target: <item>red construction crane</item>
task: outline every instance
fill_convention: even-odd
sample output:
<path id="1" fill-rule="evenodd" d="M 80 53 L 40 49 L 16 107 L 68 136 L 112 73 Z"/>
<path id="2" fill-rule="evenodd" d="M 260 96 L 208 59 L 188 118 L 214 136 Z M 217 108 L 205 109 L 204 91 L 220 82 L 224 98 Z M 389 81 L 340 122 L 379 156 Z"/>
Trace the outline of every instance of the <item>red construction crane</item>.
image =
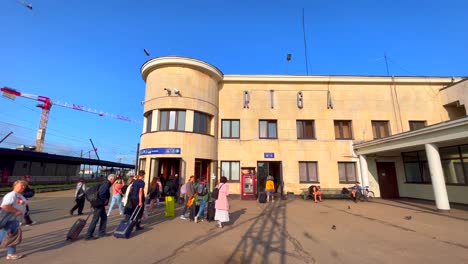
<path id="1" fill-rule="evenodd" d="M 8 87 L 4 87 L 0 89 L 2 95 L 10 99 L 15 100 L 17 96 L 23 97 L 41 102 L 41 104 L 37 104 L 36 106 L 42 109 L 42 113 L 36 138 L 36 151 L 42 152 L 45 136 L 49 113 L 52 105 L 55 105 L 76 110 L 90 113 L 95 114 L 101 116 L 106 116 L 130 122 L 140 122 L 132 120 L 131 119 L 120 115 L 116 115 L 90 109 L 80 105 L 75 104 L 71 104 L 56 102 L 52 102 L 49 97 L 23 93 L 14 89 Z"/>

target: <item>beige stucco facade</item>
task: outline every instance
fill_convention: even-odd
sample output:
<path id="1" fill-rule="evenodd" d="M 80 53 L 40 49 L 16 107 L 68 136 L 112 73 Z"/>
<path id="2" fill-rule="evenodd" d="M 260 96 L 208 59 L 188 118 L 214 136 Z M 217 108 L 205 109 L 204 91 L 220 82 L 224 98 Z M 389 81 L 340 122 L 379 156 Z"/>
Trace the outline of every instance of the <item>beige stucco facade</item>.
<path id="1" fill-rule="evenodd" d="M 146 159 L 141 168 L 151 172 L 148 177 L 161 175 L 164 170 L 157 159 L 176 159 L 181 162 L 173 168 L 184 180 L 197 172 L 196 160 L 206 161 L 201 173 L 208 177 L 213 184 L 221 174 L 220 165 L 221 161 L 237 161 L 240 167 L 258 168 L 259 162 L 277 162 L 280 167 L 281 180 L 284 184 L 284 192 L 300 193 L 311 184 L 317 184 L 326 189 L 337 189 L 351 185 L 339 181 L 338 162 L 356 162 L 356 180 L 360 180 L 361 171 L 358 154 L 355 149 L 356 144 L 374 140 L 372 121 L 388 121 L 390 136 L 410 131 L 409 121 L 423 121 L 428 126 L 450 120 L 450 114 L 463 115 L 463 110 L 458 107 L 466 102 L 467 88 L 454 86 L 461 78 L 435 77 L 326 76 L 290 76 L 224 75 L 219 69 L 202 61 L 180 57 L 163 57 L 150 60 L 143 65 L 141 71 L 146 84 L 145 99 L 143 103 L 145 120 L 140 144 L 141 154 L 140 159 Z M 418 190 L 416 195 L 413 186 L 405 183 L 405 173 L 400 152 L 394 150 L 391 154 L 377 158 L 377 160 L 394 162 L 401 196 L 431 199 L 431 190 L 425 185 Z M 185 110 L 184 130 L 160 130 L 160 111 Z M 299 162 L 316 162 L 318 180 L 314 182 L 300 182 Z M 221 120 L 240 120 L 239 138 L 222 138 Z M 297 120 L 313 120 L 315 137 L 311 139 L 298 139 L 296 124 Z M 335 120 L 351 120 L 352 139 L 336 139 Z M 276 127 L 276 137 L 265 139 L 259 137 L 259 120 L 274 120 Z M 369 186 L 379 196 L 379 181 L 376 173 L 376 158 L 368 156 Z M 204 133 L 194 133 L 194 115 L 197 111 L 210 117 L 208 130 Z M 241 193 L 241 181 L 230 182 L 232 193 Z M 445 106 L 457 101 L 454 112 L 449 112 Z M 298 95 L 302 92 L 302 106 L 298 107 Z M 467 190 L 462 186 L 454 186 L 450 189 Z M 468 203 L 468 198 L 455 200 Z M 171 153 L 175 150 L 180 149 L 180 153 Z M 248 103 L 244 93 L 248 92 Z"/>

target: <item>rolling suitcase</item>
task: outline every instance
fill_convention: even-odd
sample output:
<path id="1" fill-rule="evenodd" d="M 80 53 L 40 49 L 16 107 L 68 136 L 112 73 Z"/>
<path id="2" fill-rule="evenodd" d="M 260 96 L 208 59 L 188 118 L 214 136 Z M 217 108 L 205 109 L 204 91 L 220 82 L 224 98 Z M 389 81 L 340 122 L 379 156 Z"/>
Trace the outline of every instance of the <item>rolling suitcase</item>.
<path id="1" fill-rule="evenodd" d="M 92 211 L 87 217 L 86 219 L 82 219 L 82 218 L 77 219 L 70 229 L 66 236 L 66 240 L 74 240 L 78 237 L 85 226 L 88 220 L 92 213 Z"/>
<path id="2" fill-rule="evenodd" d="M 210 201 L 209 203 L 208 201 L 207 210 L 207 221 L 214 221 L 215 215 L 215 203 L 214 201 Z"/>
<path id="3" fill-rule="evenodd" d="M 142 206 L 137 206 L 137 207 L 132 214 L 128 220 L 122 220 L 116 229 L 113 234 L 115 238 L 123 238 L 128 239 L 130 236 L 132 231 L 136 224 L 136 218 L 137 220 L 139 214 L 142 209 Z"/>
<path id="4" fill-rule="evenodd" d="M 263 192 L 259 194 L 259 198 L 258 199 L 259 203 L 266 203 L 267 201 L 267 196 L 265 192 Z"/>

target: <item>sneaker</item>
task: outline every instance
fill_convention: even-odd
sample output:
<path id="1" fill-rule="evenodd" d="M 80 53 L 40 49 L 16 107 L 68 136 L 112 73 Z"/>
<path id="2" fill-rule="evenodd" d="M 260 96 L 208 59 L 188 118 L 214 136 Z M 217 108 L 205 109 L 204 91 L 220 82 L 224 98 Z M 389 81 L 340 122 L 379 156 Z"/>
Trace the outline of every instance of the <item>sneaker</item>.
<path id="1" fill-rule="evenodd" d="M 195 216 L 194 218 L 194 222 L 197 223 L 198 223 L 198 216 Z"/>
<path id="2" fill-rule="evenodd" d="M 22 255 L 14 254 L 7 254 L 6 259 L 7 260 L 15 260 L 19 259 L 23 257 Z"/>
<path id="3" fill-rule="evenodd" d="M 181 214 L 180 219 L 184 220 L 188 220 L 187 219 L 183 214 L 182 216 Z"/>
<path id="4" fill-rule="evenodd" d="M 138 231 L 141 230 L 145 229 L 144 228 L 140 226 L 141 227 L 136 227 L 137 232 Z"/>
<path id="5" fill-rule="evenodd" d="M 34 221 L 30 223 L 25 225 L 25 226 L 29 226 L 37 224 L 37 223 L 38 222 Z"/>
<path id="6" fill-rule="evenodd" d="M 95 240 L 99 238 L 94 236 L 93 236 L 89 236 L 85 238 L 85 240 L 90 241 L 91 240 Z"/>

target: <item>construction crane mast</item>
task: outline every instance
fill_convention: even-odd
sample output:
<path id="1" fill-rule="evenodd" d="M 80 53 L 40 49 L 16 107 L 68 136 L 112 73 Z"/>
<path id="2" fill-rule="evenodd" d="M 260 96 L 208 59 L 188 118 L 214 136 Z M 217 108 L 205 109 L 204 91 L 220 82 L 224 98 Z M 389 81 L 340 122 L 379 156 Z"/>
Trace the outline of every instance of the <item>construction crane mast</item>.
<path id="1" fill-rule="evenodd" d="M 15 100 L 17 96 L 22 97 L 41 102 L 35 106 L 42 109 L 41 117 L 40 119 L 39 126 L 36 137 L 36 151 L 42 152 L 45 139 L 46 130 L 50 111 L 52 105 L 55 105 L 76 110 L 90 113 L 95 114 L 101 116 L 106 116 L 119 119 L 124 121 L 140 123 L 131 119 L 120 115 L 116 115 L 90 109 L 79 105 L 56 102 L 52 102 L 49 97 L 23 93 L 14 89 L 8 87 L 0 88 L 2 95 L 10 99 Z"/>

